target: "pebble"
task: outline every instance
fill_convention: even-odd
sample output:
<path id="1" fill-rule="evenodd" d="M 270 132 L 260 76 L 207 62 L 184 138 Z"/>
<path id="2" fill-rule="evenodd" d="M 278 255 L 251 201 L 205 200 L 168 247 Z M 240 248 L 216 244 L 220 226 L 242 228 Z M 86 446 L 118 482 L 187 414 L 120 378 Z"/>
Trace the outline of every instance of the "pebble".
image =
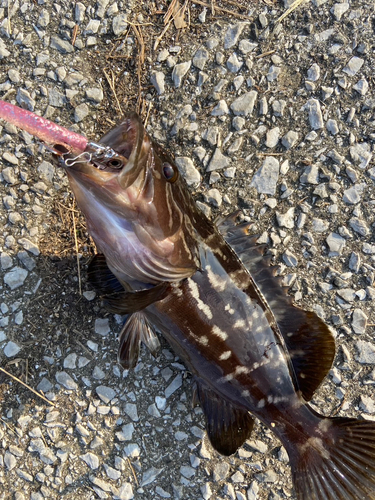
<path id="1" fill-rule="evenodd" d="M 326 241 L 329 247 L 330 253 L 329 251 L 329 256 L 340 256 L 343 250 L 346 245 L 346 241 L 343 237 L 336 233 L 330 233 L 330 234 L 326 239 Z"/>
<path id="2" fill-rule="evenodd" d="M 20 238 L 18 241 L 19 244 L 23 246 L 24 249 L 36 256 L 38 256 L 40 253 L 39 249 L 36 244 L 32 242 L 26 238 Z"/>
<path id="3" fill-rule="evenodd" d="M 211 487 L 209 483 L 204 483 L 200 488 L 201 493 L 204 500 L 207 500 L 211 498 L 212 494 L 212 492 Z"/>
<path id="4" fill-rule="evenodd" d="M 153 466 L 143 473 L 142 480 L 140 484 L 141 487 L 143 487 L 150 484 L 160 475 L 163 470 L 163 468 L 157 468 Z"/>
<path id="5" fill-rule="evenodd" d="M 359 340 L 361 341 L 356 342 L 355 346 L 357 350 L 357 354 L 355 358 L 359 363 L 364 364 L 368 364 L 375 365 L 375 347 L 372 343 Z"/>
<path id="6" fill-rule="evenodd" d="M 267 76 L 267 80 L 270 82 L 276 81 L 281 72 L 281 68 L 277 66 L 273 65 L 271 65 L 268 72 Z"/>
<path id="7" fill-rule="evenodd" d="M 347 65 L 344 67 L 343 72 L 344 72 L 349 76 L 355 76 L 357 73 L 362 67 L 364 63 L 364 59 L 354 56 L 349 60 Z"/>
<path id="8" fill-rule="evenodd" d="M 279 176 L 279 161 L 275 157 L 271 156 L 267 156 L 263 162 L 262 166 L 256 172 L 251 180 L 250 187 L 254 187 L 259 193 L 273 195 L 276 193 L 276 188 Z"/>
<path id="9" fill-rule="evenodd" d="M 182 374 L 180 373 L 176 375 L 176 376 L 168 386 L 165 390 L 165 396 L 167 399 L 177 390 L 181 387 L 182 383 Z"/>
<path id="10" fill-rule="evenodd" d="M 364 220 L 357 217 L 353 217 L 349 219 L 349 224 L 352 229 L 357 233 L 362 236 L 368 236 L 370 233 L 370 229 L 368 225 Z"/>
<path id="11" fill-rule="evenodd" d="M 235 100 L 230 106 L 230 107 L 235 116 L 250 116 L 252 113 L 254 108 L 258 93 L 255 91 L 251 91 L 242 95 Z"/>
<path id="12" fill-rule="evenodd" d="M 122 484 L 119 488 L 117 493 L 114 493 L 113 498 L 115 500 L 131 500 L 134 498 L 133 489 L 131 483 L 125 483 Z"/>
<path id="13" fill-rule="evenodd" d="M 233 73 L 237 73 L 241 68 L 243 65 L 243 61 L 239 60 L 237 55 L 238 54 L 234 53 L 228 58 L 227 63 L 227 67 L 229 71 Z"/>
<path id="14" fill-rule="evenodd" d="M 196 472 L 194 468 L 189 466 L 181 466 L 180 468 L 180 472 L 184 477 L 188 479 L 192 478 L 195 474 Z"/>
<path id="15" fill-rule="evenodd" d="M 214 107 L 211 113 L 212 116 L 223 116 L 229 114 L 229 109 L 227 104 L 226 101 L 222 100 L 220 100 L 218 104 Z"/>
<path id="16" fill-rule="evenodd" d="M 204 194 L 204 200 L 208 203 L 216 207 L 220 207 L 222 203 L 222 196 L 219 190 L 217 189 L 211 189 L 205 193 Z"/>
<path id="17" fill-rule="evenodd" d="M 304 172 L 300 177 L 300 182 L 304 184 L 311 184 L 315 185 L 319 183 L 319 170 L 318 166 L 314 164 L 315 165 L 310 165 L 305 168 Z"/>
<path id="18" fill-rule="evenodd" d="M 286 250 L 282 256 L 282 258 L 285 264 L 289 267 L 296 267 L 298 264 L 298 260 L 296 256 L 291 252 L 288 250 Z"/>
<path id="19" fill-rule="evenodd" d="M 20 352 L 21 348 L 19 345 L 12 341 L 9 341 L 4 348 L 3 351 L 6 357 L 10 358 L 15 356 Z"/>
<path id="20" fill-rule="evenodd" d="M 356 184 L 350 188 L 344 191 L 343 196 L 343 201 L 348 204 L 356 204 L 360 202 L 362 193 L 366 187 L 366 183 L 360 183 Z"/>
<path id="21" fill-rule="evenodd" d="M 366 314 L 360 309 L 356 308 L 353 312 L 352 319 L 352 327 L 355 333 L 357 334 L 361 334 L 365 333 L 368 318 Z"/>
<path id="22" fill-rule="evenodd" d="M 220 148 L 216 148 L 214 153 L 210 161 L 206 170 L 206 172 L 210 172 L 212 171 L 224 169 L 230 166 L 230 159 L 221 152 Z"/>
<path id="23" fill-rule="evenodd" d="M 15 182 L 14 171 L 13 169 L 8 167 L 3 170 L 2 171 L 3 178 L 9 183 L 13 183 Z M 19 161 L 17 157 L 13 154 L 9 152 L 5 152 L 2 157 L 3 157 L 3 159 L 10 163 L 14 165 L 18 165 Z"/>
<path id="24" fill-rule="evenodd" d="M 102 336 L 106 336 L 110 333 L 109 318 L 97 318 L 95 321 L 94 332 Z"/>
<path id="25" fill-rule="evenodd" d="M 131 423 L 124 425 L 121 430 L 121 431 L 116 433 L 116 437 L 117 437 L 119 441 L 130 441 L 132 438 L 134 430 L 134 425 Z"/>
<path id="26" fill-rule="evenodd" d="M 80 455 L 80 458 L 93 470 L 95 470 L 99 468 L 99 460 L 97 456 L 91 452 L 87 452 L 86 454 L 82 455 Z"/>
<path id="27" fill-rule="evenodd" d="M 128 29 L 127 14 L 121 13 L 114 17 L 112 23 L 112 29 L 113 33 L 117 36 L 123 35 L 127 30 Z"/>
<path id="28" fill-rule="evenodd" d="M 192 64 L 196 67 L 201 70 L 203 70 L 208 60 L 209 56 L 209 52 L 203 47 L 200 47 L 194 55 L 192 60 Z"/>
<path id="29" fill-rule="evenodd" d="M 97 386 L 95 390 L 97 394 L 104 403 L 109 403 L 116 395 L 116 394 L 115 390 L 109 387 L 105 386 Z"/>
<path id="30" fill-rule="evenodd" d="M 191 61 L 187 61 L 187 62 L 180 63 L 175 65 L 172 72 L 172 79 L 175 87 L 178 88 L 181 86 L 183 78 L 187 73 L 189 70 L 191 66 Z"/>
<path id="31" fill-rule="evenodd" d="M 324 123 L 320 105 L 319 101 L 316 99 L 309 99 L 305 107 L 308 111 L 309 120 L 312 130 L 318 130 L 322 128 L 323 128 Z"/>
<path id="32" fill-rule="evenodd" d="M 86 94 L 87 98 L 97 103 L 99 103 L 103 100 L 104 96 L 103 91 L 101 88 L 90 88 L 86 90 Z"/>
<path id="33" fill-rule="evenodd" d="M 129 417 L 131 420 L 135 422 L 139 421 L 139 418 L 137 409 L 137 405 L 133 403 L 126 403 L 124 407 L 125 412 Z"/>
<path id="34" fill-rule="evenodd" d="M 28 271 L 25 269 L 16 266 L 4 275 L 4 282 L 11 290 L 15 290 L 23 285 L 28 275 Z"/>
<path id="35" fill-rule="evenodd" d="M 274 128 L 268 131 L 267 130 L 265 145 L 269 148 L 274 148 L 277 144 L 279 140 L 280 136 L 280 128 L 278 127 L 274 127 Z"/>
<path id="36" fill-rule="evenodd" d="M 152 74 L 150 79 L 151 83 L 155 88 L 158 94 L 159 95 L 160 95 L 164 94 L 165 90 L 165 76 L 163 72 L 159 71 L 157 71 Z"/>
<path id="37" fill-rule="evenodd" d="M 334 136 L 338 134 L 339 130 L 339 128 L 336 120 L 332 119 L 328 119 L 326 123 L 326 127 L 327 131 L 334 135 Z"/>
<path id="38" fill-rule="evenodd" d="M 57 372 L 55 377 L 57 382 L 65 387 L 66 389 L 71 390 L 77 390 L 78 386 L 77 384 L 70 375 L 66 372 L 62 371 L 63 372 Z"/>
<path id="39" fill-rule="evenodd" d="M 297 132 L 290 130 L 292 131 L 289 131 L 283 136 L 282 141 L 281 140 L 283 146 L 288 150 L 295 146 L 296 142 L 297 143 L 299 136 Z"/>
<path id="40" fill-rule="evenodd" d="M 294 207 L 291 207 L 287 212 L 283 214 L 279 212 L 276 212 L 276 219 L 279 227 L 283 227 L 291 229 L 293 228 L 295 223 L 294 222 L 295 211 Z"/>
<path id="41" fill-rule="evenodd" d="M 63 367 L 69 369 L 74 369 L 76 368 L 76 364 L 77 356 L 75 353 L 72 353 L 65 357 L 63 364 Z"/>
<path id="42" fill-rule="evenodd" d="M 330 11 L 335 19 L 336 21 L 340 21 L 343 15 L 344 14 L 348 11 L 349 7 L 349 3 L 345 2 L 341 3 L 336 3 L 330 10 Z"/>
<path id="43" fill-rule="evenodd" d="M 74 119 L 76 123 L 78 123 L 85 119 L 90 113 L 90 110 L 87 104 L 85 103 L 83 103 L 75 107 L 74 114 Z"/>
<path id="44" fill-rule="evenodd" d="M 257 500 L 258 498 L 259 487 L 256 481 L 252 481 L 252 482 L 250 485 L 250 486 L 247 491 L 247 500 Z"/>
<path id="45" fill-rule="evenodd" d="M 318 64 L 315 63 L 308 69 L 307 74 L 307 78 L 309 81 L 316 82 L 320 77 L 320 68 Z"/>
<path id="46" fill-rule="evenodd" d="M 366 79 L 360 79 L 353 87 L 353 89 L 358 92 L 361 96 L 363 96 L 368 92 L 369 86 L 369 85 Z"/>
<path id="47" fill-rule="evenodd" d="M 55 35 L 52 35 L 50 41 L 50 47 L 58 51 L 63 54 L 68 54 L 74 52 L 74 49 L 70 42 L 66 41 Z"/>
<path id="48" fill-rule="evenodd" d="M 365 411 L 366 413 L 373 414 L 375 413 L 375 403 L 373 397 L 369 397 L 361 394 L 359 406 L 361 410 Z"/>
<path id="49" fill-rule="evenodd" d="M 223 481 L 228 477 L 230 470 L 230 466 L 228 463 L 224 462 L 219 462 L 214 466 L 213 473 L 213 480 L 215 483 L 219 481 Z"/>
<path id="50" fill-rule="evenodd" d="M 242 22 L 237 23 L 232 25 L 229 25 L 225 34 L 224 39 L 224 47 L 225 49 L 229 49 L 235 46 L 238 42 L 240 36 L 243 30 L 248 23 Z"/>
<path id="51" fill-rule="evenodd" d="M 359 168 L 364 170 L 369 164 L 372 159 L 371 146 L 367 143 L 359 143 L 350 147 L 349 152 L 350 150 L 350 155 L 353 161 L 358 164 Z"/>

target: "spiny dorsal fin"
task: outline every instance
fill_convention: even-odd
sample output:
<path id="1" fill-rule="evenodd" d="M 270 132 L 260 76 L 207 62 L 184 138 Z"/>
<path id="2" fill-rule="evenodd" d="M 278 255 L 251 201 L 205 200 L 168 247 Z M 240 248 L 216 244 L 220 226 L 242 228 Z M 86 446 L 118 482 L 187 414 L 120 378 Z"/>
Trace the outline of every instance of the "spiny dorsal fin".
<path id="1" fill-rule="evenodd" d="M 275 268 L 270 266 L 269 259 L 264 254 L 265 246 L 256 244 L 257 237 L 247 235 L 248 223 L 236 225 L 233 216 L 229 217 L 223 221 L 218 228 L 227 242 L 234 250 L 250 273 L 273 313 L 290 354 L 292 364 L 296 375 L 298 387 L 306 401 L 310 400 L 330 369 L 335 355 L 335 345 L 333 336 L 329 328 L 315 313 L 302 310 L 293 304 L 290 296 L 286 295 L 286 289 L 280 286 L 280 279 L 274 276 Z"/>
<path id="2" fill-rule="evenodd" d="M 140 312 L 136 312 L 129 316 L 129 317 L 125 323 L 119 337 L 118 362 L 125 369 L 130 369 L 136 366 L 139 355 L 140 346 L 141 342 L 147 346 L 153 356 L 155 356 L 160 347 L 160 343 L 152 327 L 144 313 Z"/>
<path id="3" fill-rule="evenodd" d="M 253 429 L 254 421 L 247 410 L 231 405 L 226 399 L 221 397 L 215 392 L 211 390 L 200 381 L 196 380 L 196 394 L 206 418 L 206 428 L 208 436 L 213 447 L 220 453 L 227 456 L 233 454 L 249 437 Z"/>

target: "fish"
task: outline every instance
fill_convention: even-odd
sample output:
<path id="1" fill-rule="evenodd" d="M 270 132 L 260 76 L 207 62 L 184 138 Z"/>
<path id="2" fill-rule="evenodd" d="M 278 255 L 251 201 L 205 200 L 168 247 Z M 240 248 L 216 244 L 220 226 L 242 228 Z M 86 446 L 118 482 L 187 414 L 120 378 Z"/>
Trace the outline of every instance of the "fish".
<path id="1" fill-rule="evenodd" d="M 257 244 L 257 237 L 249 235 L 249 223 L 237 223 L 236 213 L 214 222 L 209 220 L 198 208 L 171 155 L 150 137 L 137 114 L 129 113 L 97 143 L 79 142 L 79 148 L 70 148 L 64 132 L 64 140 L 52 147 L 59 165 L 64 168 L 78 205 L 85 216 L 88 230 L 99 251 L 88 267 L 89 280 L 98 291 L 109 311 L 128 316 L 119 336 L 118 362 L 126 369 L 135 368 L 142 343 L 156 356 L 160 345 L 156 332 L 161 332 L 191 373 L 194 389 L 194 401 L 201 405 L 205 417 L 207 434 L 214 449 L 226 456 L 233 454 L 250 437 L 256 417 L 272 430 L 288 453 L 295 493 L 298 500 L 375 500 L 375 422 L 345 417 L 327 417 L 319 414 L 308 404 L 330 369 L 335 355 L 335 340 L 330 328 L 314 313 L 297 307 L 281 285 L 263 245 Z"/>

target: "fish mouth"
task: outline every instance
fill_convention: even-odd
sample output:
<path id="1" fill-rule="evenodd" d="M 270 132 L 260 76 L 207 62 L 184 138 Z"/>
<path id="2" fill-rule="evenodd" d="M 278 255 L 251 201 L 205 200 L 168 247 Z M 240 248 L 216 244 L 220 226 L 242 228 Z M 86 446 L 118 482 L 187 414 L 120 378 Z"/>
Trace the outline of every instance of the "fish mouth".
<path id="1" fill-rule="evenodd" d="M 76 176 L 81 174 L 87 179 L 102 184 L 106 179 L 111 178 L 115 175 L 120 186 L 125 189 L 134 182 L 138 175 L 139 166 L 145 163 L 141 160 L 148 154 L 150 143 L 144 129 L 140 117 L 135 113 L 129 113 L 123 119 L 120 124 L 113 128 L 100 139 L 98 143 L 94 142 L 89 142 L 85 150 L 78 155 L 73 155 L 62 146 L 57 144 L 54 146 L 55 152 L 59 158 L 59 164 L 63 166 L 69 175 Z"/>

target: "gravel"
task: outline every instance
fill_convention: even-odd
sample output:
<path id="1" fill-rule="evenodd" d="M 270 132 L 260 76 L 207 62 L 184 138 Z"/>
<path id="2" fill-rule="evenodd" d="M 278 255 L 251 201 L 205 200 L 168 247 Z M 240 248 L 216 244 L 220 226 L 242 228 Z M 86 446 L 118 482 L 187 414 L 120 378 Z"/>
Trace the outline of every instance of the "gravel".
<path id="1" fill-rule="evenodd" d="M 373 79 L 375 37 L 371 22 L 375 15 L 373 4 L 362 0 L 356 3 L 327 1 L 305 4 L 275 27 L 284 7 L 253 3 L 243 21 L 217 11 L 213 20 L 210 9 L 191 5 L 192 24 L 178 35 L 173 23 L 160 39 L 164 27 L 161 14 L 147 15 L 156 9 L 131 1 L 124 4 L 102 0 L 89 4 L 14 2 L 3 6 L 0 45 L 0 97 L 36 112 L 96 140 L 119 119 L 119 107 L 135 109 L 140 91 L 142 112 L 152 137 L 172 152 L 200 207 L 213 218 L 240 209 L 242 218 L 268 249 L 294 301 L 303 308 L 316 310 L 335 331 L 338 352 L 331 372 L 312 401 L 315 409 L 327 415 L 375 417 L 373 398 L 375 379 L 374 306 L 375 295 L 374 186 L 375 101 Z M 142 347 L 136 370 L 124 371 L 116 364 L 117 339 L 124 318 L 108 314 L 85 281 L 87 263 L 94 250 L 73 201 L 64 172 L 54 166 L 50 153 L 28 134 L 2 122 L 0 136 L 2 164 L 0 178 L 1 269 L 0 352 L 3 367 L 43 394 L 51 405 L 8 377 L 2 377 L 0 489 L 15 498 L 196 499 L 206 498 L 243 500 L 294 499 L 287 456 L 270 430 L 257 423 L 250 440 L 232 457 L 221 457 L 211 448 L 204 430 L 202 409 L 191 406 L 192 393 L 189 374 L 164 341 L 155 359 Z M 139 89 L 138 72 L 140 40 L 141 33 L 146 52 Z M 79 242 L 79 278 L 74 234 Z M 117 88 L 118 105 L 110 86 Z"/>

